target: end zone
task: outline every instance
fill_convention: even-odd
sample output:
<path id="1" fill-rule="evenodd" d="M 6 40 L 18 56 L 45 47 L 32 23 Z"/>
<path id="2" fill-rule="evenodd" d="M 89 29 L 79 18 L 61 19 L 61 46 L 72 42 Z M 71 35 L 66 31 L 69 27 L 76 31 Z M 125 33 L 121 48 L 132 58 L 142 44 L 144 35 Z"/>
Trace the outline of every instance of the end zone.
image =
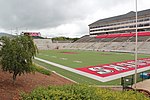
<path id="1" fill-rule="evenodd" d="M 78 70 L 88 73 L 98 76 L 104 79 L 102 80 L 106 82 L 107 81 L 108 81 L 116 79 L 127 76 L 131 75 L 135 73 L 135 61 L 133 60 L 128 60 L 130 61 L 118 62 L 110 64 L 106 64 L 102 65 L 92 66 L 81 68 L 75 68 Z M 145 71 L 150 69 L 150 58 L 142 58 L 144 59 L 139 59 L 138 62 L 138 66 L 137 71 L 138 73 L 141 72 Z"/>

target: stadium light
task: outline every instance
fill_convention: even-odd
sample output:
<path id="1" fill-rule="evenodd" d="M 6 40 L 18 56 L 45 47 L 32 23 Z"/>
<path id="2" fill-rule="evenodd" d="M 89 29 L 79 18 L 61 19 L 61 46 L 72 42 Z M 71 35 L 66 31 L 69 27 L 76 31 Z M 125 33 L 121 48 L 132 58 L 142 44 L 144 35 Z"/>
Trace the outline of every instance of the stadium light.
<path id="1" fill-rule="evenodd" d="M 136 34 L 135 47 L 135 76 L 134 80 L 135 84 L 134 86 L 136 87 L 134 87 L 136 91 L 137 87 L 136 85 L 137 81 L 137 69 L 138 65 L 137 56 L 137 51 L 138 39 L 137 26 L 137 0 L 135 0 L 136 9 L 136 13 L 135 17 L 136 21 Z"/>

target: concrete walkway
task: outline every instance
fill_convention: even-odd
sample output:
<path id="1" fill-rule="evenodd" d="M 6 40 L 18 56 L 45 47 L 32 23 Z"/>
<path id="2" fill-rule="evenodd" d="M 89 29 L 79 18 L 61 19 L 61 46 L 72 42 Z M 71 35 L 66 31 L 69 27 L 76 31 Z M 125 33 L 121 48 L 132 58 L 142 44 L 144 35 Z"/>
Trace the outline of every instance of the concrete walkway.
<path id="1" fill-rule="evenodd" d="M 137 89 L 142 89 L 146 90 L 150 92 L 150 79 L 146 79 L 146 80 L 139 82 L 136 84 Z M 131 86 L 134 87 L 134 86 L 135 85 Z"/>

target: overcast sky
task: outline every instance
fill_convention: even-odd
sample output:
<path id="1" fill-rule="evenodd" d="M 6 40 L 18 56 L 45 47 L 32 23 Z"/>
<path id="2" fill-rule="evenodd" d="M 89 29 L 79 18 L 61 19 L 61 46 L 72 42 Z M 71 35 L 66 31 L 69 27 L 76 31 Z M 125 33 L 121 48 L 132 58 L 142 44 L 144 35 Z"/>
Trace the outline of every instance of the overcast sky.
<path id="1" fill-rule="evenodd" d="M 41 32 L 42 36 L 47 37 L 56 37 L 60 36 L 73 37 L 80 37 L 84 35 L 88 35 L 89 34 L 88 30 L 88 25 L 97 20 L 105 18 L 123 14 L 127 13 L 131 11 L 135 11 L 135 0 L 0 0 L 0 30 L 1 32 L 14 33 L 18 31 L 19 32 L 26 31 L 37 32 Z M 150 9 L 150 0 L 138 0 L 138 11 L 148 9 Z"/>

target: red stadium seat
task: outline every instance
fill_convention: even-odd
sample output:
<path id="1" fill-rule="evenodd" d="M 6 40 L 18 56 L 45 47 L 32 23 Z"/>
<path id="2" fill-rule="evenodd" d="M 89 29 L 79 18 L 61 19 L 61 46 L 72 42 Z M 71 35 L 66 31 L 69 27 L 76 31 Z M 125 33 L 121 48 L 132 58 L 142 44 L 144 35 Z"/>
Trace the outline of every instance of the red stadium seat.
<path id="1" fill-rule="evenodd" d="M 120 34 L 110 34 L 105 38 L 115 38 L 120 36 Z"/>
<path id="2" fill-rule="evenodd" d="M 104 35 L 99 35 L 95 37 L 97 38 L 106 38 L 107 36 L 107 34 L 102 34 Z"/>
<path id="3" fill-rule="evenodd" d="M 129 37 L 136 36 L 136 34 L 134 33 L 121 33 L 123 34 L 119 33 L 121 34 L 105 34 L 96 36 L 96 38 L 110 38 L 123 37 Z M 150 36 L 150 32 L 138 32 L 138 36 Z"/>

